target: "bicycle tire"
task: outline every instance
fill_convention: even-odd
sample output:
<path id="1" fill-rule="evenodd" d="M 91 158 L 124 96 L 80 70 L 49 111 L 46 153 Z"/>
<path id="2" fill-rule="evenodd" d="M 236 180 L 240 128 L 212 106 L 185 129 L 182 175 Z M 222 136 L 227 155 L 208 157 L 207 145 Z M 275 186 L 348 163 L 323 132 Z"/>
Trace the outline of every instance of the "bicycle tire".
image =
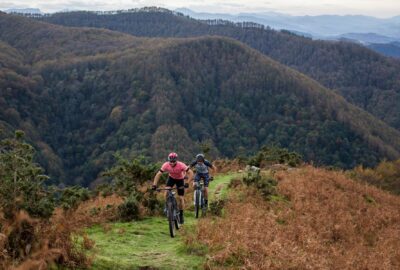
<path id="1" fill-rule="evenodd" d="M 206 216 L 207 209 L 206 208 L 204 196 L 204 190 L 202 190 L 201 193 L 202 197 L 201 195 L 201 205 L 202 213 L 202 217 Z"/>
<path id="2" fill-rule="evenodd" d="M 174 213 L 175 213 L 174 219 L 174 223 L 176 230 L 179 230 L 180 226 L 180 220 L 179 211 L 177 206 L 177 202 L 175 198 L 173 198 Z"/>
<path id="3" fill-rule="evenodd" d="M 176 230 L 179 230 L 180 228 L 180 223 L 179 214 L 177 214 L 174 220 L 174 222 Z"/>
<path id="4" fill-rule="evenodd" d="M 206 208 L 206 202 L 204 200 L 204 186 L 203 189 L 201 191 L 201 199 L 200 203 L 201 211 L 201 215 L 203 218 L 206 214 L 207 209 Z"/>
<path id="5" fill-rule="evenodd" d="M 171 238 L 175 237 L 175 230 L 174 219 L 175 221 L 174 210 L 173 203 L 170 201 L 167 202 L 167 206 L 168 220 L 170 236 L 173 237 Z"/>
<path id="6" fill-rule="evenodd" d="M 200 201 L 200 196 L 201 196 L 199 191 L 197 188 L 195 191 L 195 218 L 198 218 L 199 217 Z"/>

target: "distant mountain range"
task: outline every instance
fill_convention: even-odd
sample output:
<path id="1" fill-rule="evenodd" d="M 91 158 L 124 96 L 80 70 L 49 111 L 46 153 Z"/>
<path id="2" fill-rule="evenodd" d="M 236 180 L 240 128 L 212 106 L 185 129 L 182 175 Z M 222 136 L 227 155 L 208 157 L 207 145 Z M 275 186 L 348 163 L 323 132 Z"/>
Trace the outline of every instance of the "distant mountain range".
<path id="1" fill-rule="evenodd" d="M 348 34 L 349 32 L 359 34 L 378 33 L 382 36 L 386 36 L 400 41 L 400 16 L 384 19 L 367 16 L 357 15 L 348 15 L 344 16 L 334 15 L 306 16 L 294 16 L 281 13 L 272 12 L 256 13 L 242 13 L 234 15 L 228 14 L 199 13 L 186 9 L 177 9 L 177 11 L 197 19 L 223 19 L 236 22 L 243 21 L 249 21 L 259 23 L 275 29 L 283 29 L 312 34 L 311 35 L 316 38 L 326 38 Z"/>
<path id="2" fill-rule="evenodd" d="M 36 8 L 13 8 L 9 9 L 6 9 L 5 12 L 8 13 L 15 13 L 32 14 L 43 14 L 43 13 L 40 9 Z"/>
<path id="3" fill-rule="evenodd" d="M 218 13 L 198 13 L 186 8 L 176 9 L 176 11 L 194 18 L 203 20 L 214 19 L 221 19 L 236 22 L 249 21 L 258 23 L 279 30 L 284 29 L 299 35 L 315 39 L 348 41 L 358 43 L 366 46 L 380 53 L 394 57 L 399 57 L 400 46 L 395 42 L 400 42 L 400 16 L 384 19 L 367 16 L 357 15 L 348 15 L 344 16 L 334 15 L 306 16 L 294 16 L 275 12 L 230 14 Z M 390 46 L 380 46 L 377 44 L 390 44 Z"/>

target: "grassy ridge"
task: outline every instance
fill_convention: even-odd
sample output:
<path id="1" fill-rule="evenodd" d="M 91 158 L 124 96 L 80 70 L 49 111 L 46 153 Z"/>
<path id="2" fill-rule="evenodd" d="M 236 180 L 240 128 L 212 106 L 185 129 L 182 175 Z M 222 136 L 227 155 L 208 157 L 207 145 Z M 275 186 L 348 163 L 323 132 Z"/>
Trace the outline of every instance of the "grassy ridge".
<path id="1" fill-rule="evenodd" d="M 95 256 L 92 269 L 137 269 L 143 267 L 151 267 L 159 269 L 202 269 L 206 257 L 189 254 L 188 253 L 183 242 L 182 231 L 192 230 L 197 223 L 193 216 L 193 211 L 186 211 L 185 216 L 185 224 L 184 229 L 179 232 L 175 238 L 171 238 L 169 235 L 167 220 L 163 217 L 153 217 L 135 222 L 128 222 L 124 223 L 120 222 L 109 224 L 105 226 L 95 226 L 88 229 L 87 231 L 89 238 L 95 241 L 95 247 L 91 253 Z M 210 186 L 210 195 L 218 190 L 218 196 L 224 196 L 226 193 L 226 186 L 235 174 L 218 175 Z M 192 200 L 186 202 L 187 205 L 192 205 Z"/>
<path id="2" fill-rule="evenodd" d="M 151 267 L 163 269 L 198 269 L 203 263 L 204 258 L 199 256 L 189 255 L 185 252 L 184 246 L 181 240 L 182 235 L 178 234 L 175 238 L 171 238 L 168 231 L 167 222 L 164 217 L 152 217 L 138 222 L 124 223 L 115 223 L 111 225 L 111 229 L 107 232 L 100 226 L 96 226 L 91 228 L 87 231 L 91 239 L 95 240 L 96 245 L 95 252 L 96 255 L 92 269 L 134 269 L 142 267 Z M 187 218 L 187 224 L 184 226 L 193 226 L 194 222 L 194 218 Z"/>

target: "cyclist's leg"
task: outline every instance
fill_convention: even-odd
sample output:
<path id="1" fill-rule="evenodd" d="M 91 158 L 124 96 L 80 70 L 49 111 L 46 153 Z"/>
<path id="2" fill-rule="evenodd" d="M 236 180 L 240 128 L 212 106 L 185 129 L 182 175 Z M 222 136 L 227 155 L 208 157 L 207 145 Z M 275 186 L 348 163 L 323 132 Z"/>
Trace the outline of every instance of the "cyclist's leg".
<path id="1" fill-rule="evenodd" d="M 166 187 L 167 188 L 173 188 L 173 187 L 176 183 L 175 179 L 174 179 L 169 176 L 167 180 Z M 166 191 L 165 193 L 165 197 L 167 200 L 168 195 L 168 191 Z"/>
<path id="2" fill-rule="evenodd" d="M 179 200 L 178 198 L 179 209 L 182 210 L 183 210 L 185 205 L 184 199 L 184 195 L 185 191 L 183 187 L 184 187 L 184 180 L 176 180 L 175 182 L 178 189 L 177 191 Z"/>
<path id="3" fill-rule="evenodd" d="M 180 223 L 183 224 L 184 224 L 183 210 L 185 205 L 184 196 L 185 191 L 184 188 L 184 181 L 183 179 L 181 180 L 176 180 L 176 185 L 178 189 L 177 190 L 178 195 L 178 199 Z"/>

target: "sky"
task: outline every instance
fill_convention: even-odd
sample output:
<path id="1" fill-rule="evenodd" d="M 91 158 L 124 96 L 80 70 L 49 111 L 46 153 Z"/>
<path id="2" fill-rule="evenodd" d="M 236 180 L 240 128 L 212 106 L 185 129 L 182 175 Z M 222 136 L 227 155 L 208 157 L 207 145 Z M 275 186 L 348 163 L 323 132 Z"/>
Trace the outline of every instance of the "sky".
<path id="1" fill-rule="evenodd" d="M 17 8 L 38 8 L 44 12 L 54 12 L 64 10 L 108 10 L 125 9 L 149 6 L 157 6 L 172 9 L 185 7 L 198 12 L 221 13 L 228 13 L 235 14 L 243 12 L 265 12 L 272 11 L 295 15 L 317 15 L 326 14 L 349 15 L 358 14 L 386 18 L 400 15 L 400 0 L 245 0 L 221 0 L 217 1 L 213 0 L 172 0 L 168 1 L 152 0 L 0 0 L 0 9 Z"/>

